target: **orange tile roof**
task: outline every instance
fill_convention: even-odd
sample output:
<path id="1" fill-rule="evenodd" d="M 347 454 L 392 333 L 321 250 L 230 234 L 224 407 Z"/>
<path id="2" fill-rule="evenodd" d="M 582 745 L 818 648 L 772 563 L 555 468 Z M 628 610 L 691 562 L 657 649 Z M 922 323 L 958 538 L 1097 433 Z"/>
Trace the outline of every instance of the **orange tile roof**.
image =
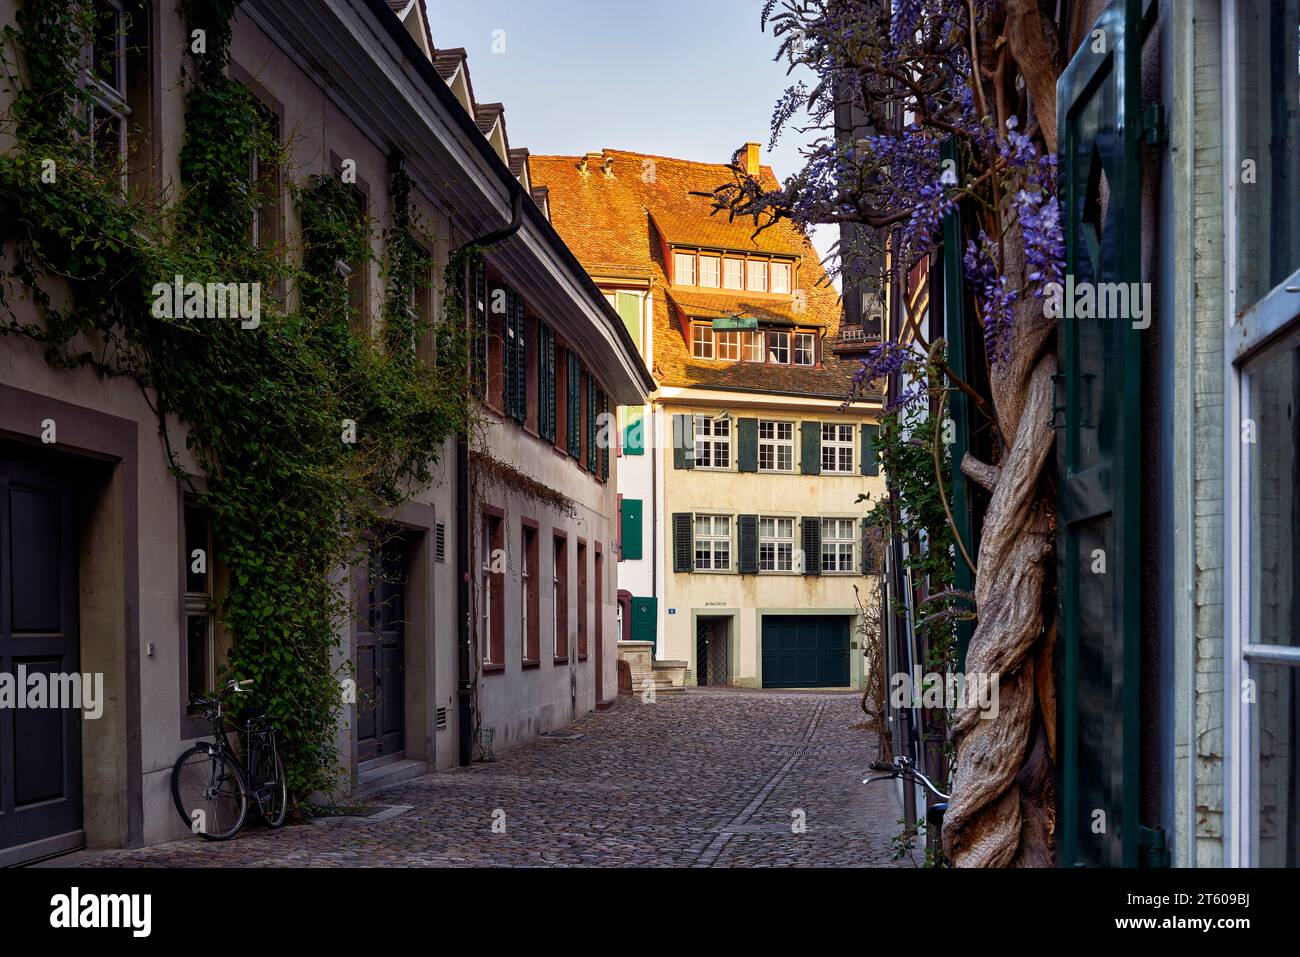
<path id="1" fill-rule="evenodd" d="M 819 258 L 804 232 L 787 220 L 755 236 L 753 220 L 729 221 L 724 212 L 711 216 L 711 200 L 691 193 L 709 192 L 733 178 L 725 163 L 705 163 L 610 149 L 591 155 L 585 176 L 580 170 L 581 156 L 529 156 L 533 184 L 548 188 L 552 223 L 590 275 L 606 280 L 650 278 L 655 291 L 653 374 L 660 385 L 749 390 L 837 398 L 846 394 L 857 362 L 836 357 L 831 346 L 840 328 L 839 294 L 829 284 Z M 820 365 L 816 368 L 693 359 L 683 328 L 682 316 L 705 318 L 741 314 L 766 322 L 819 328 L 823 335 Z M 669 285 L 664 246 L 685 245 L 790 255 L 800 259 L 798 298 Z M 778 183 L 771 167 L 761 166 L 759 179 L 770 188 Z M 604 159 L 611 159 L 611 177 L 603 172 Z"/>

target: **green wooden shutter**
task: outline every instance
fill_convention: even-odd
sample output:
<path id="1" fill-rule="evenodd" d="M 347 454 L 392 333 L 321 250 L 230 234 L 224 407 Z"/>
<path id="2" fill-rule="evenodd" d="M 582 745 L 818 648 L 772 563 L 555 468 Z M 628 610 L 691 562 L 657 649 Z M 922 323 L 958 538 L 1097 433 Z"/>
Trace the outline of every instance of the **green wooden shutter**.
<path id="1" fill-rule="evenodd" d="M 514 401 L 514 417 L 518 423 L 523 423 L 527 416 L 526 382 L 527 358 L 527 329 L 525 304 L 523 298 L 516 295 L 515 338 L 514 345 L 515 367 L 513 397 Z"/>
<path id="2" fill-rule="evenodd" d="M 634 641 L 655 641 L 657 630 L 657 597 L 633 597 L 631 601 L 631 617 L 630 638 Z"/>
<path id="3" fill-rule="evenodd" d="M 553 343 L 551 331 L 545 323 L 538 323 L 537 360 L 537 377 L 538 429 L 540 437 L 548 441 L 553 441 L 554 416 L 553 403 Z"/>
<path id="4" fill-rule="evenodd" d="M 625 414 L 625 424 L 623 446 L 624 455 L 642 455 L 644 451 L 644 411 L 642 406 L 627 406 Z"/>
<path id="5" fill-rule="evenodd" d="M 821 575 L 821 519 L 816 517 L 806 517 L 801 520 L 802 542 L 805 575 L 816 576 Z"/>
<path id="6" fill-rule="evenodd" d="M 602 482 L 607 481 L 609 476 L 610 447 L 611 441 L 610 437 L 613 433 L 615 426 L 610 417 L 609 395 L 602 390 L 600 394 L 600 413 L 605 424 L 605 439 L 601 446 L 599 453 L 600 461 L 600 478 Z"/>
<path id="7" fill-rule="evenodd" d="M 1058 437 L 1058 552 L 1062 632 L 1061 732 L 1059 744 L 1061 842 L 1058 846 L 1062 865 L 1137 866 L 1139 849 L 1139 715 L 1141 546 L 1141 336 L 1128 319 L 1066 318 L 1060 321 L 1057 342 L 1059 377 L 1064 386 L 1064 433 Z M 1059 169 L 1067 271 L 1075 283 L 1136 282 L 1141 280 L 1140 41 L 1142 0 L 1111 0 L 1058 82 Z M 1094 810 L 1103 809 L 1109 824 L 1104 833 L 1093 833 Z M 1092 52 L 1097 30 L 1106 38 L 1105 54 Z M 1092 572 L 1097 554 L 1105 555 L 1106 574 Z M 1102 221 L 1102 179 L 1109 192 Z"/>
<path id="8" fill-rule="evenodd" d="M 547 414 L 547 438 L 553 445 L 556 441 L 558 416 L 557 397 L 556 348 L 554 331 L 548 327 L 547 332 L 546 376 L 547 388 L 546 402 Z"/>
<path id="9" fill-rule="evenodd" d="M 641 297 L 634 293 L 621 292 L 617 293 L 617 310 L 629 332 L 639 352 L 641 348 Z"/>
<path id="10" fill-rule="evenodd" d="M 673 566 L 675 572 L 690 572 L 694 570 L 693 526 L 693 513 L 674 513 L 672 518 L 673 526 Z"/>
<path id="11" fill-rule="evenodd" d="M 578 460 L 581 455 L 580 441 L 581 435 L 581 363 L 577 354 L 571 350 L 567 354 L 567 423 L 566 450 L 573 459 Z"/>
<path id="12" fill-rule="evenodd" d="M 740 472 L 757 472 L 758 420 L 751 418 L 742 418 L 737 420 L 737 465 Z"/>
<path id="13" fill-rule="evenodd" d="M 759 570 L 758 543 L 758 515 L 741 515 L 737 517 L 738 540 L 738 570 L 740 574 L 757 574 Z"/>
<path id="14" fill-rule="evenodd" d="M 624 560 L 640 560 L 643 556 L 643 500 L 623 498 L 622 503 L 621 534 L 621 555 Z"/>
<path id="15" fill-rule="evenodd" d="M 861 449 L 862 463 L 861 470 L 863 475 L 873 477 L 879 475 L 879 454 L 877 446 L 877 440 L 879 433 L 879 426 L 863 424 L 861 428 Z"/>
<path id="16" fill-rule="evenodd" d="M 694 429 L 693 416 L 685 414 L 674 414 L 673 419 L 674 457 L 674 467 L 680 469 L 694 469 Z"/>
<path id="17" fill-rule="evenodd" d="M 880 570 L 875 565 L 874 555 L 869 547 L 869 532 L 871 521 L 863 517 L 860 521 L 859 543 L 860 561 L 860 571 L 863 576 L 879 574 Z"/>
<path id="18" fill-rule="evenodd" d="M 597 447 L 597 441 L 598 427 L 596 419 L 597 409 L 597 389 L 595 377 L 589 374 L 585 376 L 586 388 L 587 425 L 586 429 L 587 439 L 587 469 L 594 475 L 598 474 L 599 464 L 599 451 Z"/>
<path id="19" fill-rule="evenodd" d="M 820 422 L 812 421 L 803 421 L 801 425 L 801 470 L 803 474 L 816 475 L 821 474 L 821 449 L 820 445 L 821 427 Z"/>
<path id="20" fill-rule="evenodd" d="M 486 274 L 483 264 L 479 260 L 474 268 L 470 305 L 473 319 L 472 368 L 474 393 L 481 398 L 486 398 L 484 386 L 488 364 L 489 326 L 487 319 L 487 301 Z"/>

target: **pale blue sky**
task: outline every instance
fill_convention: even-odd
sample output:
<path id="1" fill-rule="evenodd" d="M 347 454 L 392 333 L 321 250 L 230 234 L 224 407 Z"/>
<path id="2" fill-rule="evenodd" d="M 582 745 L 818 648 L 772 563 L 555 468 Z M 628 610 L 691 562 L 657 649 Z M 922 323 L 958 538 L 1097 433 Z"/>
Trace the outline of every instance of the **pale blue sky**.
<path id="1" fill-rule="evenodd" d="M 782 180 L 801 166 L 799 148 L 809 136 L 789 130 L 770 154 L 767 149 L 773 106 L 790 81 L 783 63 L 772 62 L 778 41 L 760 28 L 760 0 L 425 0 L 435 45 L 466 48 L 476 100 L 504 103 L 510 144 L 538 154 L 579 154 L 608 147 L 703 161 L 726 162 L 744 141 L 760 141 L 764 159 Z M 833 231 L 820 230 L 814 241 L 822 253 L 834 238 Z M 492 52 L 496 30 L 504 31 L 504 53 Z"/>

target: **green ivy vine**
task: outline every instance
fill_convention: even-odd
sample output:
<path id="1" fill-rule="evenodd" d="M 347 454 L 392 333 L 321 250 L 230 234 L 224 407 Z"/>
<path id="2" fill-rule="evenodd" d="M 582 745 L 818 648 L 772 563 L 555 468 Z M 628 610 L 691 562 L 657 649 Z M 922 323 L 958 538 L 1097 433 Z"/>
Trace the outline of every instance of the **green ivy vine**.
<path id="1" fill-rule="evenodd" d="M 300 800 L 333 786 L 343 627 L 353 612 L 339 571 L 352 566 L 395 506 L 426 485 L 445 440 L 468 426 L 460 284 L 463 259 L 447 267 L 443 318 L 435 323 L 436 363 L 418 362 L 415 343 L 428 332 L 413 305 L 414 292 L 429 274 L 421 225 L 410 204 L 412 183 L 399 162 L 390 171 L 392 226 L 385 231 L 383 332 L 373 337 L 351 305 L 344 262 L 369 268 L 371 228 L 352 191 L 337 175 L 312 175 L 290 189 L 301 220 L 301 249 L 264 248 L 251 240 L 251 225 L 264 196 L 249 159 L 265 170 L 285 161 L 247 89 L 228 77 L 230 22 L 239 0 L 178 0 L 189 37 L 203 31 L 185 66 L 185 132 L 179 155 L 180 192 L 168 203 L 143 190 L 122 191 L 122 168 L 91 159 L 87 96 L 78 84 L 78 53 L 91 13 L 82 0 L 24 0 L 14 25 L 4 30 L 9 107 L 0 127 L 17 145 L 0 157 L 0 236 L 6 256 L 0 276 L 0 333 L 38 342 L 49 364 L 134 380 L 153 404 L 169 453 L 176 453 L 168 421 L 183 422 L 186 447 L 205 483 L 193 492 L 212 518 L 217 561 L 228 569 L 229 586 L 217 613 L 234 640 L 224 670 L 254 682 L 253 694 L 279 730 L 292 793 Z M 153 286 L 179 275 L 187 282 L 260 283 L 265 294 L 260 324 L 248 329 L 235 319 L 155 317 Z M 36 319 L 17 307 L 21 299 L 34 303 Z M 189 480 L 172 454 L 175 474 Z"/>

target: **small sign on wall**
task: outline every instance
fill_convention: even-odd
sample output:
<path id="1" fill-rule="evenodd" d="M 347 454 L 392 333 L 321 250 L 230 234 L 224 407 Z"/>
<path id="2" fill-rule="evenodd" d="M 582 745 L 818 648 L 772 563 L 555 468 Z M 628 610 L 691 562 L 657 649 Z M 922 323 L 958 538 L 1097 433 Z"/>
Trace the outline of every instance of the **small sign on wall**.
<path id="1" fill-rule="evenodd" d="M 675 615 L 677 609 L 673 608 L 669 608 L 668 610 L 668 614 L 673 615 Z"/>

